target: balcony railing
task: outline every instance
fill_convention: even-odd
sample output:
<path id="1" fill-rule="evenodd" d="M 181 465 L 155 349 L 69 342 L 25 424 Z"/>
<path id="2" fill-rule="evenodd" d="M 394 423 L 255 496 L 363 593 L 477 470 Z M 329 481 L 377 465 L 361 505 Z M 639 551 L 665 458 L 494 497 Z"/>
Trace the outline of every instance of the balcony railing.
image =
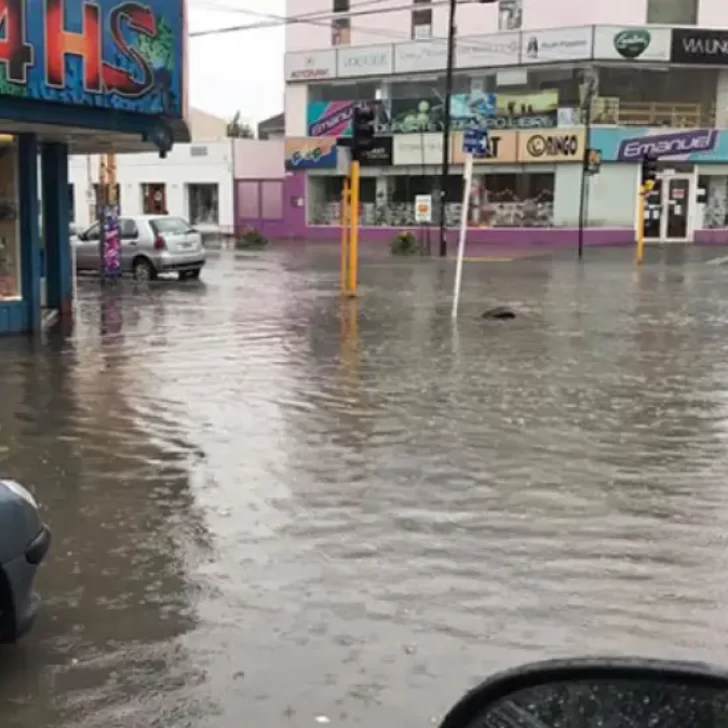
<path id="1" fill-rule="evenodd" d="M 709 107 L 693 103 L 625 102 L 615 97 L 598 97 L 593 100 L 592 113 L 592 123 L 597 124 L 611 124 L 623 126 L 634 126 L 682 128 L 712 128 L 716 122 L 715 106 Z"/>

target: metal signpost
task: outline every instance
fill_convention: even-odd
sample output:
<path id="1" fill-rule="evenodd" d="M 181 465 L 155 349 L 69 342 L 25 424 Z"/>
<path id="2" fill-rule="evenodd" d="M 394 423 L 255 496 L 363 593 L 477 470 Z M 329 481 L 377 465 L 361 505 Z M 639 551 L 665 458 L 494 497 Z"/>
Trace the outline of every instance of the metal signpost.
<path id="1" fill-rule="evenodd" d="M 463 196 L 457 257 L 452 310 L 452 318 L 456 320 L 457 316 L 462 278 L 462 271 L 468 219 L 470 195 L 473 175 L 473 161 L 475 157 L 488 157 L 488 131 L 479 127 L 471 127 L 465 130 L 463 138 L 463 150 L 465 157 Z"/>

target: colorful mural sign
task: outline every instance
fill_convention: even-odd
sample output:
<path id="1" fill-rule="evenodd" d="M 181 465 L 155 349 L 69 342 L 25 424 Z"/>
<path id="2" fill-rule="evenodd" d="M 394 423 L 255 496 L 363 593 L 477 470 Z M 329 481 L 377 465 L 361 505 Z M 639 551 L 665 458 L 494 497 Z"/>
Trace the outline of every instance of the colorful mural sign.
<path id="1" fill-rule="evenodd" d="M 330 137 L 320 137 L 316 138 L 305 137 L 301 138 L 285 138 L 285 165 L 287 170 L 314 169 L 334 169 L 337 165 L 337 157 L 336 138 Z"/>
<path id="2" fill-rule="evenodd" d="M 602 161 L 634 162 L 638 163 L 647 152 L 660 157 L 677 161 L 710 162 L 728 162 L 728 132 L 711 129 L 675 129 L 636 127 L 616 128 L 596 127 L 592 129 L 590 142 L 592 146 L 602 150 Z"/>
<path id="3" fill-rule="evenodd" d="M 0 96 L 174 117 L 182 116 L 184 3 L 179 0 L 147 0 L 143 3 L 132 0 L 96 0 L 92 2 L 67 2 L 60 0 L 0 0 L 0 22 L 5 32 L 0 44 Z"/>

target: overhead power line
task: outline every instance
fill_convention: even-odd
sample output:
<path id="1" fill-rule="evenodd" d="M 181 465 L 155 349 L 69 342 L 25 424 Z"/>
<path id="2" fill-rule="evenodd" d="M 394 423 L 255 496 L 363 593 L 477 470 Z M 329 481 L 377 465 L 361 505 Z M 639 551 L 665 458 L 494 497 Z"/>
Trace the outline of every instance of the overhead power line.
<path id="1" fill-rule="evenodd" d="M 369 8 L 357 10 L 347 13 L 309 13 L 302 15 L 282 16 L 239 9 L 230 12 L 237 12 L 255 17 L 267 18 L 265 22 L 238 25 L 189 33 L 189 38 L 223 34 L 247 30 L 267 28 L 301 23 L 318 25 L 325 21 L 327 25 L 331 20 L 344 17 L 348 18 L 413 10 L 413 4 L 409 4 L 386 8 Z M 363 8 L 369 5 L 380 5 L 386 0 L 368 0 L 353 7 Z M 447 0 L 434 0 L 427 4 L 427 8 L 448 5 Z"/>

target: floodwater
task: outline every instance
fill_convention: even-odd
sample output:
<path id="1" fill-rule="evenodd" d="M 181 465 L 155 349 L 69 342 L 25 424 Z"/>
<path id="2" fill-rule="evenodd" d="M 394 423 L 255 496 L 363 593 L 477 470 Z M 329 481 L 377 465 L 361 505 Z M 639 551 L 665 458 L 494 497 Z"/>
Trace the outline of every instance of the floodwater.
<path id="1" fill-rule="evenodd" d="M 589 653 L 627 653 L 720 660 L 728 645 L 728 269 L 704 264 L 710 251 L 652 251 L 647 265 L 635 272 L 630 251 L 589 252 L 583 268 L 568 258 L 467 263 L 460 323 L 449 321 L 452 262 L 371 260 L 363 265 L 360 302 L 340 306 L 335 258 L 315 251 L 237 256 L 225 252 L 204 271 L 204 283 L 125 284 L 102 293 L 94 280 L 81 281 L 81 317 L 74 334 L 41 342 L 0 339 L 0 466 L 35 491 L 56 536 L 51 556 L 38 577 L 44 605 L 35 630 L 18 646 L 0 649 L 0 715 L 3 728 L 238 728 L 242 726 L 431 726 L 466 688 L 493 670 L 531 659 Z M 478 313 L 494 303 L 511 303 L 522 315 L 512 322 L 484 322 Z"/>

